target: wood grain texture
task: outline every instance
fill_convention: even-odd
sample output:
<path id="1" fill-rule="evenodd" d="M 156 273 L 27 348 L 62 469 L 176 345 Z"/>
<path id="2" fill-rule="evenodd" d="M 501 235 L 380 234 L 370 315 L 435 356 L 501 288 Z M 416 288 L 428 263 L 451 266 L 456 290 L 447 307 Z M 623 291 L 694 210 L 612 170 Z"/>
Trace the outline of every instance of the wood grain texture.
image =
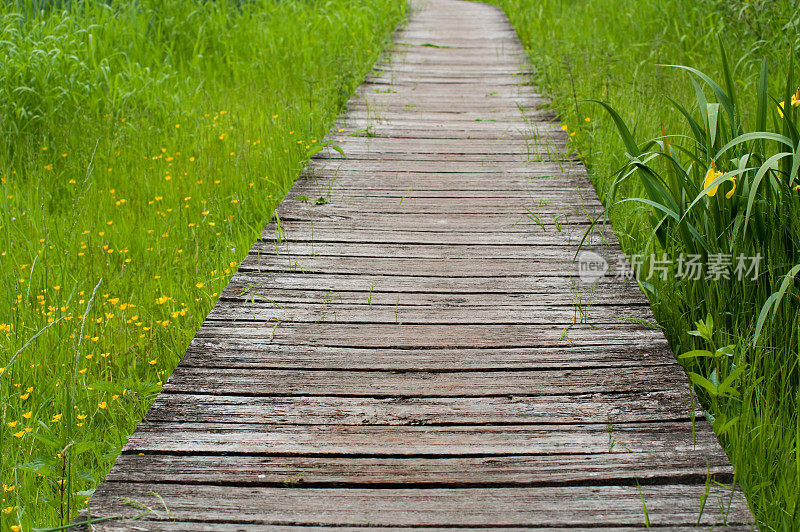
<path id="1" fill-rule="evenodd" d="M 173 519 L 212 522 L 220 514 L 235 515 L 238 521 L 247 524 L 317 525 L 323 523 L 350 526 L 490 526 L 644 526 L 643 498 L 651 525 L 713 525 L 725 522 L 741 524 L 750 518 L 738 493 L 713 484 L 707 491 L 703 485 L 620 486 L 542 487 L 470 489 L 466 488 L 396 489 L 346 488 L 287 488 L 124 483 L 110 482 L 103 485 L 95 495 L 96 504 L 111 514 L 134 516 L 141 511 L 124 504 L 117 497 L 133 499 L 152 508 L 150 519 L 168 520 L 165 505 Z M 710 503 L 701 514 L 703 495 Z"/>
<path id="2" fill-rule="evenodd" d="M 124 453 L 152 452 L 182 454 L 283 454 L 317 456 L 329 455 L 408 456 L 471 456 L 539 454 L 655 453 L 674 452 L 694 453 L 708 458 L 725 455 L 706 421 L 699 420 L 694 423 L 690 421 L 667 422 L 518 425 L 332 425 L 255 424 L 180 422 L 142 422 L 123 448 Z"/>
<path id="3" fill-rule="evenodd" d="M 704 465 L 690 452 L 660 454 L 636 453 L 616 454 L 612 453 L 469 457 L 435 457 L 431 458 L 237 455 L 218 455 L 177 457 L 167 454 L 123 454 L 106 480 L 118 482 L 152 482 L 198 484 L 216 483 L 245 486 L 347 486 L 357 484 L 363 486 L 386 486 L 402 484 L 432 486 L 517 486 L 591 484 L 595 485 L 610 484 L 635 485 L 636 480 L 643 485 L 659 483 L 666 479 L 703 482 L 709 475 L 720 482 L 729 482 L 733 471 L 724 456 L 714 456 L 715 461 Z"/>
<path id="4" fill-rule="evenodd" d="M 704 413 L 697 402 L 692 409 L 690 390 L 686 387 L 642 392 L 630 391 L 615 391 L 611 393 L 572 393 L 568 395 L 554 395 L 548 389 L 544 395 L 525 395 L 481 397 L 480 402 L 469 396 L 443 397 L 441 393 L 432 392 L 436 397 L 410 397 L 394 396 L 376 397 L 377 393 L 359 390 L 360 395 L 269 395 L 266 386 L 255 390 L 261 394 L 232 395 L 236 390 L 227 391 L 226 395 L 205 394 L 202 386 L 190 390 L 176 386 L 167 389 L 156 399 L 147 416 L 147 420 L 162 422 L 216 422 L 223 420 L 228 423 L 245 424 L 270 423 L 274 424 L 427 425 L 466 424 L 501 424 L 514 423 L 545 424 L 582 422 L 609 423 L 675 421 L 703 419 Z"/>
<path id="5" fill-rule="evenodd" d="M 727 524 L 731 530 L 753 530 L 753 519 L 740 490 L 731 486 L 735 474 L 635 280 L 627 278 L 627 263 L 581 162 L 566 147 L 568 136 L 544 97 L 534 90 L 526 54 L 504 14 L 494 6 L 456 0 L 414 0 L 409 21 L 354 95 L 322 144 L 331 143 L 311 160 L 250 250 L 106 478 L 91 499 L 91 514 L 118 518 L 91 525 L 94 530 L 350 532 L 370 528 L 396 532 L 462 530 L 638 530 L 647 523 L 674 531 Z M 579 251 L 603 258 L 610 266 L 603 274 L 581 278 Z"/>

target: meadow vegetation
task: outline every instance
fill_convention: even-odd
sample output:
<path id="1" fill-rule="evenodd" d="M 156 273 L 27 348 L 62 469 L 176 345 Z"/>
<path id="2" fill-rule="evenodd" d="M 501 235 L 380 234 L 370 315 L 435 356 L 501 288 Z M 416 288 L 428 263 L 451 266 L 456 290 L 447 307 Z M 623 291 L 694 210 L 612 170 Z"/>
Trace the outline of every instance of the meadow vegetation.
<path id="1" fill-rule="evenodd" d="M 251 1 L 150 0 L 70 1 L 20 0 L 0 3 L 0 355 L 0 531 L 67 524 L 87 500 L 185 350 L 188 343 L 298 173 L 390 38 L 407 7 L 399 0 Z"/>
<path id="2" fill-rule="evenodd" d="M 17 0 L 0 5 L 0 428 L 0 531 L 69 523 L 102 478 L 265 223 L 403 17 L 406 5 L 399 0 L 253 1 L 121 0 L 99 1 Z M 799 94 L 800 4 L 790 0 L 492 0 L 505 9 L 530 54 L 540 88 L 551 97 L 576 151 L 585 161 L 626 253 L 670 257 L 675 268 L 680 256 L 699 255 L 704 265 L 717 256 L 763 256 L 756 279 L 688 278 L 643 274 L 640 278 L 659 321 L 688 372 L 732 461 L 762 530 L 800 529 L 800 316 L 794 278 L 800 270 Z"/>
<path id="3" fill-rule="evenodd" d="M 586 163 L 626 254 L 645 257 L 639 278 L 658 319 L 693 383 L 731 460 L 762 530 L 797 530 L 800 526 L 800 309 L 794 278 L 800 270 L 800 120 L 800 74 L 800 4 L 795 0 L 495 0 L 509 16 L 529 54 L 541 90 L 554 99 L 553 105 L 570 136 L 571 146 Z M 761 257 L 758 269 L 738 278 L 734 271 L 739 257 Z M 705 268 L 698 279 L 679 275 L 686 258 L 695 256 Z M 670 264 L 667 275 L 654 274 L 652 257 Z M 707 269 L 721 260 L 730 264 L 727 277 Z"/>

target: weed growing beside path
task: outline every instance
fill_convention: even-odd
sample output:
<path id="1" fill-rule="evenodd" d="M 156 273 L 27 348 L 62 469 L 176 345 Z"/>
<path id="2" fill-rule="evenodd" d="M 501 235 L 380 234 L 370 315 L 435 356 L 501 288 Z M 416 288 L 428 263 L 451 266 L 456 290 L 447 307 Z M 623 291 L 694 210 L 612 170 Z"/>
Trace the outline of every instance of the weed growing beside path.
<path id="1" fill-rule="evenodd" d="M 115 1 L 109 2 L 7 2 L 0 9 L 0 282 L 0 456 L 0 531 L 68 523 L 102 478 L 243 257 L 300 170 L 405 15 L 405 3 L 393 0 L 208 2 L 176 0 Z"/>
<path id="2" fill-rule="evenodd" d="M 795 530 L 800 526 L 800 386 L 800 320 L 797 293 L 790 285 L 800 254 L 797 177 L 798 149 L 797 91 L 800 77 L 792 74 L 790 56 L 800 60 L 800 13 L 796 0 L 634 1 L 497 0 L 514 24 L 529 53 L 543 91 L 550 95 L 576 150 L 586 162 L 626 254 L 669 259 L 676 269 L 682 256 L 697 254 L 704 265 L 719 254 L 763 257 L 756 280 L 716 277 L 687 280 L 674 274 L 647 276 L 647 260 L 640 280 L 673 347 L 685 365 L 731 459 L 762 529 Z M 760 318 L 763 305 L 783 288 L 783 298 Z M 741 135 L 764 130 L 734 145 L 725 145 Z M 709 76 L 670 67 L 665 64 L 690 66 Z M 606 102 L 607 109 L 589 100 Z"/>

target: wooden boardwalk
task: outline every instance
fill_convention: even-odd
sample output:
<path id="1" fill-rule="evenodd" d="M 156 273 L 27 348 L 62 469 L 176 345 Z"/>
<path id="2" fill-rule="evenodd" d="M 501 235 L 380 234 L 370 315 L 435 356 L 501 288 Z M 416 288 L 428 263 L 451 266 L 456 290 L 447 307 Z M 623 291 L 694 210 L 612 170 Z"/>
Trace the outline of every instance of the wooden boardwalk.
<path id="1" fill-rule="evenodd" d="M 740 492 L 729 488 L 733 472 L 660 331 L 640 322 L 653 320 L 647 302 L 635 283 L 618 279 L 611 270 L 594 285 L 579 284 L 574 256 L 590 222 L 603 210 L 579 162 L 564 155 L 566 135 L 530 84 L 523 49 L 502 11 L 484 4 L 451 0 L 422 0 L 397 36 L 393 51 L 360 88 L 331 136 L 348 157 L 329 149 L 317 156 L 278 210 L 279 219 L 266 228 L 196 336 L 184 358 L 91 501 L 93 516 L 140 514 L 132 499 L 153 509 L 139 520 L 97 524 L 96 530 L 263 530 L 268 527 L 452 527 L 638 527 L 728 523 L 750 530 L 752 519 Z M 586 240 L 584 248 L 610 257 L 620 252 L 612 230 L 597 225 Z"/>

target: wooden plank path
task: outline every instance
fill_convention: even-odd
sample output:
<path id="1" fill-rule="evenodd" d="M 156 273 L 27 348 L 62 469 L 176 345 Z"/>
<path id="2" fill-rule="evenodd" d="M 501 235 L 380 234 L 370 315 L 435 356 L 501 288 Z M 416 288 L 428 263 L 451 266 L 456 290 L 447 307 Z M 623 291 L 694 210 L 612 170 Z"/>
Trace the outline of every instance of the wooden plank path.
<path id="1" fill-rule="evenodd" d="M 453 0 L 420 0 L 390 54 L 360 88 L 331 136 L 348 156 L 329 149 L 319 154 L 295 185 L 198 332 L 187 353 L 90 502 L 93 516 L 132 516 L 142 512 L 131 499 L 153 509 L 137 521 L 107 521 L 93 526 L 98 530 L 222 530 L 392 528 L 637 528 L 647 524 L 676 528 L 725 523 L 748 530 L 753 520 L 739 489 L 730 489 L 733 471 L 660 330 L 643 323 L 654 319 L 638 286 L 608 273 L 593 285 L 580 284 L 573 258 L 591 222 L 603 210 L 579 162 L 564 155 L 566 135 L 531 85 L 522 46 L 501 10 L 483 4 Z M 609 227 L 595 226 L 583 246 L 607 257 L 620 251 Z"/>

